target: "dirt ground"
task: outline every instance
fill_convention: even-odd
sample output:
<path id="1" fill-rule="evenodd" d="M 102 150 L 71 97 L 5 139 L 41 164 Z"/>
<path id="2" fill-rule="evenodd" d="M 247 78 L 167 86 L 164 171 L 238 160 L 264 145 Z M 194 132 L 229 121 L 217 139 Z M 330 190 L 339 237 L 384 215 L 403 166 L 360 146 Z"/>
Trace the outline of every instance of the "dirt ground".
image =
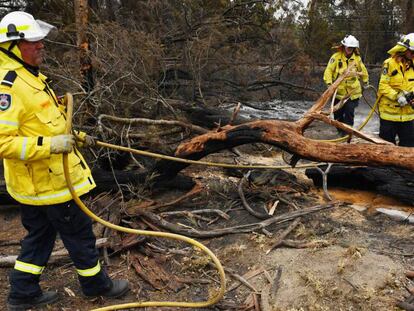
<path id="1" fill-rule="evenodd" d="M 343 189 L 328 189 L 334 200 L 345 204 L 302 217 L 300 224 L 287 238 L 291 240 L 310 242 L 311 247 L 301 248 L 280 247 L 268 252 L 270 247 L 288 224 L 268 227 L 263 231 L 225 235 L 212 239 L 198 239 L 215 253 L 227 270 L 227 291 L 223 300 L 207 310 L 254 310 L 254 299 L 262 303 L 265 297 L 269 310 L 291 311 L 308 310 L 399 310 L 395 305 L 398 300 L 404 299 L 413 283 L 403 275 L 405 271 L 414 267 L 414 234 L 412 225 L 396 221 L 376 211 L 377 207 L 383 207 L 414 212 L 414 207 L 404 205 L 393 199 L 374 193 Z M 69 262 L 48 266 L 43 274 L 41 284 L 44 290 L 58 290 L 61 300 L 56 304 L 39 310 L 89 310 L 108 305 L 139 301 L 160 300 L 203 301 L 218 288 L 217 274 L 204 255 L 191 250 L 188 245 L 156 238 L 149 238 L 143 243 L 109 257 L 110 262 L 106 267 L 113 278 L 127 278 L 131 283 L 132 291 L 122 300 L 108 301 L 100 299 L 89 300 L 83 297 L 78 286 L 75 270 Z M 194 211 L 205 208 L 214 208 L 226 212 L 230 219 L 199 218 L 189 217 L 167 219 L 173 223 L 206 231 L 260 221 L 244 211 L 237 193 L 237 188 L 240 178 L 219 168 L 190 167 L 184 173 L 193 177 L 206 187 L 204 191 L 180 204 L 177 209 Z M 295 179 L 284 179 L 287 175 L 258 176 L 246 189 L 246 199 L 255 207 L 274 202 L 274 193 L 282 193 L 295 204 L 291 205 L 281 203 L 276 209 L 275 215 L 294 210 L 293 205 L 300 209 L 325 203 L 322 190 L 315 188 L 305 176 L 302 169 L 288 171 Z M 18 254 L 18 242 L 26 233 L 20 223 L 18 209 L 3 207 L 0 211 L 0 250 L 1 256 Z M 156 289 L 139 275 L 133 263 L 133 257 L 139 253 L 142 261 L 155 259 L 160 274 L 166 273 L 175 284 Z M 261 146 L 257 151 L 257 158 L 252 153 L 247 161 L 267 164 L 281 164 L 280 155 Z M 0 309 L 4 310 L 8 289 L 8 273 L 12 267 L 0 268 Z M 123 224 L 134 227 L 140 220 L 132 216 L 124 218 Z M 211 155 L 208 159 L 225 161 L 230 154 Z M 163 200 L 167 198 L 166 194 L 157 193 L 152 199 Z M 182 310 L 178 308 L 152 308 L 152 310 Z M 111 238 L 125 238 L 124 235 L 112 234 Z M 5 242 L 14 242 L 15 245 L 4 246 Z M 240 276 L 245 280 L 245 284 L 240 283 Z"/>

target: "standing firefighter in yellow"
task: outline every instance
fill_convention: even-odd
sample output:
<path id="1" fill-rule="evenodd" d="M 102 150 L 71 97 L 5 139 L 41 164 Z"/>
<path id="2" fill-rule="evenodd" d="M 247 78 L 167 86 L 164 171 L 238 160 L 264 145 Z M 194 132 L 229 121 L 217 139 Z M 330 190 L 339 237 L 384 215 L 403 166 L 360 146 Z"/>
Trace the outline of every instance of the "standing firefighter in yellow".
<path id="1" fill-rule="evenodd" d="M 68 153 L 71 177 L 78 195 L 84 195 L 94 188 L 95 184 L 89 168 L 81 154 L 76 148 L 74 136 L 64 134 L 66 124 L 65 107 L 59 101 L 49 85 L 50 81 L 39 70 L 38 66 L 44 61 L 44 45 L 42 41 L 54 26 L 39 20 L 34 20 L 31 14 L 17 11 L 6 15 L 0 22 L 0 157 L 4 159 L 4 172 L 8 193 L 21 204 L 21 220 L 28 233 L 22 242 L 20 254 L 10 275 L 10 291 L 7 302 L 9 310 L 22 310 L 51 303 L 58 299 L 58 294 L 53 291 L 42 292 L 38 282 L 52 251 L 58 232 L 74 263 L 83 293 L 87 296 L 119 297 L 128 291 L 128 284 L 126 280 L 111 280 L 100 265 L 91 221 L 73 202 L 65 181 L 62 164 L 62 153 Z"/>
<path id="2" fill-rule="evenodd" d="M 387 52 L 392 56 L 384 61 L 382 73 L 379 85 L 378 96 L 381 96 L 379 101 L 380 121 L 380 137 L 397 145 L 397 136 L 398 138 L 398 145 L 403 146 L 414 147 L 414 111 L 413 107 L 414 75 L 414 67 L 413 63 L 414 55 L 414 32 L 402 37 L 394 47 Z"/>
<path id="3" fill-rule="evenodd" d="M 343 73 L 345 72 L 350 64 L 354 62 L 356 63 L 355 69 L 358 73 L 364 84 L 364 87 L 368 85 L 369 78 L 367 70 L 360 56 L 359 47 L 359 42 L 353 35 L 347 35 L 341 42 L 341 46 L 336 47 L 337 52 L 332 55 L 324 72 L 324 81 L 329 86 Z M 342 98 L 349 97 L 349 98 L 341 108 L 334 112 L 334 119 L 348 125 L 353 126 L 354 120 L 355 109 L 358 105 L 359 99 L 362 95 L 362 90 L 360 81 L 358 76 L 352 76 L 342 81 L 338 87 L 335 100 L 335 104 L 339 103 Z"/>

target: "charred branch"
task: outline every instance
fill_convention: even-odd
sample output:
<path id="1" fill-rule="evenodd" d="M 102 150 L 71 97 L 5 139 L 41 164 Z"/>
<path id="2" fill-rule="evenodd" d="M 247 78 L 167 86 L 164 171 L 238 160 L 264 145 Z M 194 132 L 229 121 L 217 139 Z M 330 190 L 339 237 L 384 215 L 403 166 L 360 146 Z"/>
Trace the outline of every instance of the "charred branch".
<path id="1" fill-rule="evenodd" d="M 177 149 L 175 155 L 182 158 L 198 160 L 210 154 L 226 149 L 249 143 L 256 143 L 260 142 L 269 144 L 298 155 L 302 158 L 314 161 L 321 162 L 346 163 L 356 165 L 385 166 L 395 166 L 410 170 L 414 170 L 414 154 L 411 148 L 387 145 L 357 144 L 335 144 L 328 142 L 314 140 L 305 137 L 300 134 L 301 127 L 296 123 L 274 120 L 267 120 L 265 121 L 256 121 L 237 126 L 224 126 L 220 132 L 211 132 L 194 138 L 188 142 L 181 144 Z M 159 161 L 156 166 L 156 171 L 168 178 L 174 177 L 180 171 L 185 168 L 188 164 L 184 163 L 172 163 L 168 161 Z"/>
<path id="2" fill-rule="evenodd" d="M 394 197 L 408 204 L 413 204 L 414 190 L 414 172 L 410 170 L 393 167 L 385 168 L 387 167 L 378 168 L 363 166 L 354 167 L 341 165 L 333 165 L 327 177 L 327 183 L 332 187 L 341 187 L 364 190 L 374 191 L 386 195 Z M 322 186 L 322 177 L 317 169 L 310 168 L 305 171 L 306 175 L 313 180 L 314 184 L 318 186 Z M 321 166 L 322 170 L 326 168 L 326 166 Z"/>
<path id="3" fill-rule="evenodd" d="M 246 233 L 256 231 L 267 227 L 273 224 L 282 224 L 298 217 L 321 211 L 336 206 L 333 204 L 329 204 L 325 205 L 320 205 L 310 208 L 287 213 L 270 218 L 257 223 L 236 226 L 227 228 L 217 229 L 216 230 L 212 229 L 205 231 L 201 231 L 193 228 L 189 228 L 181 226 L 168 222 L 159 216 L 153 213 L 142 210 L 139 211 L 140 216 L 145 218 L 158 227 L 168 231 L 194 238 L 212 238 L 230 234 L 241 233 Z"/>

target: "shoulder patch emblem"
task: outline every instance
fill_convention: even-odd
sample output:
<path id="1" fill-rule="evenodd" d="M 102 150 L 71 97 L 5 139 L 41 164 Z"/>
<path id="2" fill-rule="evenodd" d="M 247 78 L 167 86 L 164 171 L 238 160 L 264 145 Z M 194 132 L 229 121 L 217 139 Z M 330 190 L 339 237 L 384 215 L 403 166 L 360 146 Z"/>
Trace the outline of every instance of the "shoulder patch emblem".
<path id="1" fill-rule="evenodd" d="M 0 111 L 4 111 L 10 108 L 11 104 L 11 96 L 10 94 L 6 94 L 2 93 L 4 94 L 0 94 Z"/>
<path id="2" fill-rule="evenodd" d="M 333 59 L 332 57 L 330 60 L 330 63 L 334 63 L 335 61 L 334 57 Z"/>
<path id="3" fill-rule="evenodd" d="M 385 75 L 389 74 L 388 73 L 388 68 L 386 67 L 384 67 L 382 73 Z"/>

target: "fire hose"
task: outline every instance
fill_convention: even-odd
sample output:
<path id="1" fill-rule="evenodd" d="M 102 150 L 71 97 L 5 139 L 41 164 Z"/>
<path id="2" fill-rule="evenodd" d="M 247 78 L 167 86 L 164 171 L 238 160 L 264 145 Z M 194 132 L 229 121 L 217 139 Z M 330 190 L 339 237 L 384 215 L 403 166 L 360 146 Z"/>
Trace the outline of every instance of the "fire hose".
<path id="1" fill-rule="evenodd" d="M 149 231 L 133 229 L 113 224 L 101 218 L 92 212 L 82 201 L 77 194 L 71 181 L 68 163 L 68 154 L 63 154 L 63 162 L 64 172 L 68 188 L 71 194 L 73 199 L 82 211 L 92 219 L 101 224 L 107 227 L 118 231 L 140 235 L 160 237 L 183 241 L 199 248 L 209 256 L 218 270 L 220 281 L 220 289 L 214 296 L 206 301 L 198 302 L 180 302 L 158 301 L 137 302 L 108 306 L 96 309 L 93 310 L 95 311 L 117 310 L 131 308 L 156 307 L 174 307 L 197 308 L 203 308 L 217 303 L 225 294 L 226 283 L 225 272 L 220 262 L 213 252 L 205 246 L 197 241 L 181 235 L 164 232 Z M 71 133 L 72 124 L 73 102 L 72 94 L 67 93 L 67 116 L 66 133 Z M 124 150 L 124 148 L 120 148 L 119 150 Z"/>
<path id="2" fill-rule="evenodd" d="M 217 294 L 206 301 L 198 302 L 180 302 L 156 301 L 138 302 L 114 305 L 95 309 L 92 311 L 98 311 L 117 310 L 131 308 L 158 307 L 170 307 L 201 308 L 216 304 L 225 294 L 226 279 L 224 270 L 220 262 L 213 252 L 204 245 L 193 239 L 181 235 L 170 233 L 133 229 L 113 224 L 101 218 L 92 212 L 82 201 L 77 194 L 71 181 L 68 163 L 68 154 L 63 154 L 63 163 L 64 173 L 68 188 L 74 201 L 82 211 L 92 219 L 111 229 L 123 232 L 128 233 L 160 237 L 183 241 L 197 247 L 207 254 L 212 260 L 218 271 L 220 282 L 220 288 Z M 98 141 L 96 141 L 96 146 L 103 147 L 150 157 L 191 164 L 229 168 L 252 169 L 288 169 L 293 167 L 289 165 L 278 166 L 268 165 L 245 165 L 221 163 L 193 160 L 164 155 L 156 153 L 134 149 Z M 73 97 L 70 93 L 66 93 L 66 99 L 67 109 L 66 132 L 69 135 L 72 131 Z M 372 116 L 378 102 L 377 100 L 368 117 L 361 128 L 364 127 Z M 316 164 L 306 164 L 294 166 L 298 168 L 315 167 Z M 342 139 L 347 139 L 347 137 L 343 137 Z"/>
<path id="3" fill-rule="evenodd" d="M 92 311 L 98 311 L 117 310 L 129 308 L 162 307 L 203 308 L 215 304 L 224 296 L 226 279 L 224 270 L 220 262 L 211 250 L 199 242 L 187 237 L 181 235 L 169 233 L 133 229 L 113 224 L 101 218 L 92 212 L 82 201 L 77 194 L 71 181 L 68 163 L 68 155 L 63 153 L 63 161 L 64 173 L 68 188 L 74 201 L 84 213 L 97 222 L 111 229 L 128 233 L 160 237 L 183 241 L 193 245 L 197 247 L 207 254 L 212 260 L 218 271 L 220 279 L 220 288 L 217 294 L 205 302 L 178 302 L 156 301 L 138 302 L 115 305 L 95 309 Z M 96 141 L 96 146 L 103 147 L 150 157 L 174 161 L 184 163 L 228 168 L 251 169 L 289 169 L 293 166 L 283 165 L 278 166 L 270 165 L 245 165 L 222 163 L 210 162 L 193 160 L 181 158 L 120 146 L 99 141 Z M 66 100 L 67 108 L 66 133 L 69 135 L 72 131 L 73 97 L 70 93 L 66 93 Z M 294 167 L 299 168 L 314 167 L 316 164 L 305 164 Z"/>

